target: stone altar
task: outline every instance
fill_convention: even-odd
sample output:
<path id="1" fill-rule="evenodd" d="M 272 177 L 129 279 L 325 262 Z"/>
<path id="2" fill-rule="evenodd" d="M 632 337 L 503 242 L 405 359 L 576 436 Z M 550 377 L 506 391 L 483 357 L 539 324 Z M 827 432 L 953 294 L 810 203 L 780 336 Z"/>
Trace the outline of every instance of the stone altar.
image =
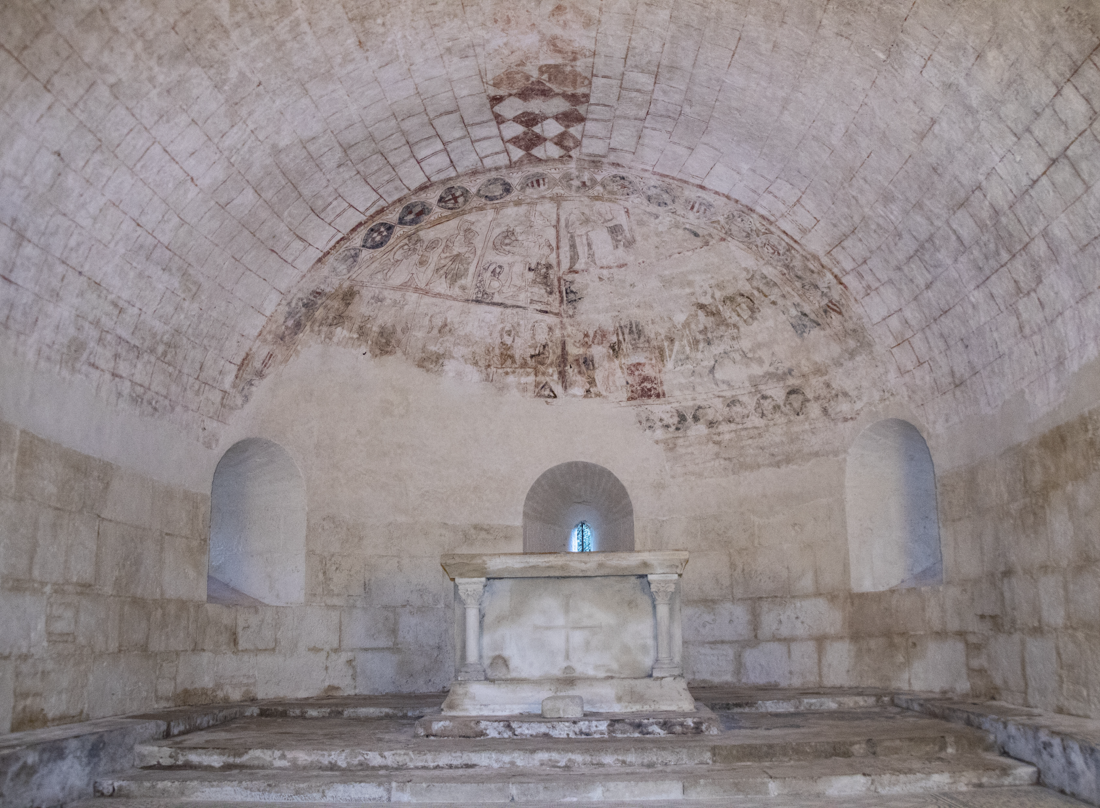
<path id="1" fill-rule="evenodd" d="M 621 713 L 694 712 L 695 704 L 682 675 L 680 581 L 689 556 L 685 550 L 648 552 L 444 555 L 440 564 L 456 584 L 456 676 L 442 710 L 445 716 L 496 716 L 542 713 L 544 699 L 553 696 L 581 696 L 585 713 Z"/>

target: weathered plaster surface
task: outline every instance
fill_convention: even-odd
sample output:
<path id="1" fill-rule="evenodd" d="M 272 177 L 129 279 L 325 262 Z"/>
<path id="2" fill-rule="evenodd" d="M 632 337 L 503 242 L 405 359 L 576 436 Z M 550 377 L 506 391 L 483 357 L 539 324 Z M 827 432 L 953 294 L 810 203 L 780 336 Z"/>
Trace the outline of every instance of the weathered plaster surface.
<path id="1" fill-rule="evenodd" d="M 501 0 L 442 5 L 416 0 L 394 10 L 324 2 L 241 8 L 208 2 L 170 8 L 3 4 L 0 100 L 5 132 L 0 331 L 5 349 L 38 367 L 89 380 L 129 409 L 160 414 L 196 433 L 215 431 L 232 416 L 226 398 L 257 335 L 316 261 L 368 217 L 423 187 L 475 172 L 536 169 L 554 158 L 609 161 L 638 174 L 661 175 L 739 200 L 826 262 L 844 282 L 925 421 L 943 423 L 994 409 L 1021 389 L 1047 404 L 1058 401 L 1067 373 L 1097 356 L 1098 289 L 1087 280 L 1098 255 L 1097 196 L 1100 19 L 1093 3 L 985 0 L 959 7 L 921 0 L 910 7 L 814 0 L 782 15 L 766 4 L 529 3 L 522 13 Z"/>

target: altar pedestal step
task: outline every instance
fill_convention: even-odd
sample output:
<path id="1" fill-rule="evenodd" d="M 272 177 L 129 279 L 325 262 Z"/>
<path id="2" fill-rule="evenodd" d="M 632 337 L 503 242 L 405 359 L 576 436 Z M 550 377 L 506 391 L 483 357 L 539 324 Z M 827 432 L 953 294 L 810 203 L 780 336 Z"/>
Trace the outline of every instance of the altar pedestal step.
<path id="1" fill-rule="evenodd" d="M 716 715 L 704 705 L 698 704 L 695 711 L 688 713 L 669 712 L 646 715 L 607 713 L 587 713 L 581 718 L 547 718 L 532 715 L 507 718 L 496 716 L 465 716 L 431 715 L 420 718 L 416 724 L 417 736 L 437 738 L 607 738 L 718 735 L 720 722 Z"/>
<path id="2" fill-rule="evenodd" d="M 415 737 L 412 720 L 276 719 L 246 718 L 201 732 L 135 746 L 135 763 L 139 768 L 348 770 L 540 767 L 553 768 L 616 766 L 653 767 L 897 756 L 921 758 L 992 750 L 988 736 L 970 728 L 926 718 L 895 708 L 777 716 L 758 714 L 721 716 L 722 731 L 715 735 L 620 738 L 542 739 L 452 739 Z"/>
<path id="3" fill-rule="evenodd" d="M 854 808 L 1012 808 L 1078 805 L 1039 787 L 1034 767 L 997 755 L 988 734 L 883 704 L 875 694 L 851 694 L 843 697 L 809 693 L 766 694 L 713 692 L 700 699 L 720 706 L 710 714 L 716 733 L 675 736 L 451 738 L 417 736 L 416 721 L 441 717 L 435 709 L 422 710 L 418 719 L 411 704 L 376 705 L 378 718 L 330 717 L 370 714 L 371 707 L 350 699 L 346 704 L 265 706 L 248 716 L 203 730 L 135 747 L 135 769 L 97 780 L 96 797 L 80 808 L 254 808 L 259 804 L 365 805 L 383 802 L 418 802 L 443 808 L 518 803 L 533 808 L 568 803 L 576 808 L 675 805 L 685 808 L 823 808 L 842 804 Z M 779 710 L 768 714 L 752 707 L 764 702 Z M 804 711 L 784 712 L 797 704 Z"/>
<path id="4" fill-rule="evenodd" d="M 1034 767 L 991 755 L 980 753 L 926 760 L 897 757 L 806 761 L 772 764 L 748 763 L 725 765 L 663 767 L 659 769 L 626 766 L 561 770 L 542 768 L 506 768 L 474 770 L 337 771 L 143 771 L 97 781 L 97 794 L 134 800 L 171 799 L 196 802 L 235 801 L 350 803 L 361 802 L 462 802 L 466 804 L 564 802 L 618 800 L 655 801 L 796 795 L 846 795 L 961 791 L 978 787 L 1018 786 L 1036 783 Z"/>

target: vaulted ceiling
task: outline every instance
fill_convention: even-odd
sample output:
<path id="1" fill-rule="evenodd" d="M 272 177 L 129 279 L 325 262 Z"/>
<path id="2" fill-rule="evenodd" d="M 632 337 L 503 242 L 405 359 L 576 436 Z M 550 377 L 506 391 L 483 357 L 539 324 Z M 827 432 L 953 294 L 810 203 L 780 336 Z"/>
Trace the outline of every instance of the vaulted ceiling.
<path id="1" fill-rule="evenodd" d="M 732 211 L 811 267 L 851 323 L 836 332 L 837 356 L 869 343 L 881 373 L 930 421 L 941 423 L 995 408 L 1021 389 L 1043 404 L 1055 400 L 1061 384 L 1100 348 L 1100 5 L 1042 0 L 797 0 L 492 2 L 205 1 L 104 3 L 10 0 L 0 5 L 0 346 L 44 371 L 85 377 L 122 403 L 192 424 L 227 422 L 294 305 L 299 305 L 324 273 L 380 221 L 395 227 L 408 202 L 427 201 L 435 211 L 447 187 L 477 188 L 496 177 L 514 187 L 540 170 L 563 188 L 578 177 L 630 176 L 638 205 L 653 207 L 645 188 L 663 186 L 735 253 L 746 243 L 727 222 Z M 621 321 L 660 306 L 666 290 L 622 292 L 609 285 L 601 306 Z M 692 208 L 690 188 L 723 216 Z M 459 301 L 476 321 L 477 291 Z"/>

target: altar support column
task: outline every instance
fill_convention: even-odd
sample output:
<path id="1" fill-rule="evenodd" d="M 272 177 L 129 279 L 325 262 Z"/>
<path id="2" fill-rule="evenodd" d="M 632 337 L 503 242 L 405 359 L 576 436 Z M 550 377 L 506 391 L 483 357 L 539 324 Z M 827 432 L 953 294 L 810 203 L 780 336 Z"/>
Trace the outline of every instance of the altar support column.
<path id="1" fill-rule="evenodd" d="M 456 578 L 455 582 L 465 608 L 465 656 L 464 663 L 458 673 L 458 680 L 485 680 L 485 672 L 480 660 L 481 629 L 480 624 L 480 604 L 486 582 L 486 578 Z"/>
<path id="2" fill-rule="evenodd" d="M 675 574 L 648 574 L 648 578 L 655 604 L 657 631 L 657 659 L 652 672 L 652 677 L 657 678 L 682 675 L 682 666 L 673 658 L 671 630 L 671 604 L 678 585 L 679 576 Z"/>

